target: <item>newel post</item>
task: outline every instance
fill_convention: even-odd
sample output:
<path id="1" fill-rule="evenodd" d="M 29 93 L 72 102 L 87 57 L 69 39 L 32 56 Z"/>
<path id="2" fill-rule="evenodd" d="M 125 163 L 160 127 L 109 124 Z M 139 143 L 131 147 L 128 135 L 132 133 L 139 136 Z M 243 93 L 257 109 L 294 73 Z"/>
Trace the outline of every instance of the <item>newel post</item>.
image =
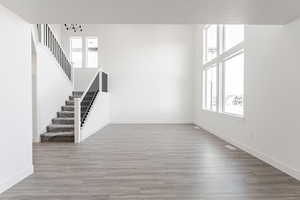
<path id="1" fill-rule="evenodd" d="M 80 131 L 81 127 L 81 111 L 80 98 L 74 98 L 74 142 L 75 144 L 79 144 L 81 141 L 81 135 Z"/>
<path id="2" fill-rule="evenodd" d="M 44 28 L 43 24 L 38 25 L 40 26 L 40 41 L 38 41 L 42 44 L 44 44 Z"/>

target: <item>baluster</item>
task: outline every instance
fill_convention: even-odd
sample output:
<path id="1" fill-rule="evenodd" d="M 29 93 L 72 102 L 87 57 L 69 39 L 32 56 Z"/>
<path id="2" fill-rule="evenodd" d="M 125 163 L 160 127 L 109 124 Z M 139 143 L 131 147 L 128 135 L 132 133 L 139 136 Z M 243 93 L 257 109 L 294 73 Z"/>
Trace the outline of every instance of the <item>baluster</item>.
<path id="1" fill-rule="evenodd" d="M 70 80 L 72 79 L 72 66 L 68 59 L 67 58 L 55 36 L 50 27 L 48 24 L 37 24 L 38 29 L 39 39 L 51 52 L 56 59 L 59 64 L 62 68 L 63 70 Z"/>
<path id="2" fill-rule="evenodd" d="M 50 41 L 51 51 L 54 56 L 53 51 L 54 53 L 53 48 L 53 35 L 51 29 L 49 29 L 50 31 L 50 38 L 51 40 Z"/>
<path id="3" fill-rule="evenodd" d="M 58 51 L 59 57 L 59 62 L 60 66 L 62 66 L 61 63 L 61 49 L 59 47 L 59 53 Z"/>
<path id="4" fill-rule="evenodd" d="M 49 35 L 49 28 L 47 24 L 47 46 L 49 49 L 49 38 L 50 40 Z"/>
<path id="5" fill-rule="evenodd" d="M 45 42 L 45 46 L 48 47 L 48 28 L 46 24 L 45 26 L 45 38 L 46 38 Z"/>
<path id="6" fill-rule="evenodd" d="M 52 30 L 51 31 L 52 44 L 51 42 L 52 46 L 52 52 L 54 57 L 55 57 L 54 44 L 54 38 Z"/>
<path id="7" fill-rule="evenodd" d="M 49 49 L 49 28 L 47 24 L 47 46 Z"/>
<path id="8" fill-rule="evenodd" d="M 59 64 L 59 50 L 60 50 L 58 41 L 56 39 L 56 50 L 57 60 Z"/>
<path id="9" fill-rule="evenodd" d="M 46 31 L 45 24 L 43 24 L 43 43 L 46 47 Z"/>
<path id="10" fill-rule="evenodd" d="M 58 42 L 55 38 L 55 53 L 57 62 L 59 63 L 58 54 Z"/>
<path id="11" fill-rule="evenodd" d="M 56 38 L 54 36 L 54 54 L 56 61 L 57 59 L 56 50 L 57 46 L 56 42 Z"/>
<path id="12" fill-rule="evenodd" d="M 50 38 L 49 36 L 50 40 L 50 50 L 53 55 L 53 48 L 52 50 L 53 45 L 53 41 L 52 34 L 50 27 L 49 28 L 49 32 Z"/>

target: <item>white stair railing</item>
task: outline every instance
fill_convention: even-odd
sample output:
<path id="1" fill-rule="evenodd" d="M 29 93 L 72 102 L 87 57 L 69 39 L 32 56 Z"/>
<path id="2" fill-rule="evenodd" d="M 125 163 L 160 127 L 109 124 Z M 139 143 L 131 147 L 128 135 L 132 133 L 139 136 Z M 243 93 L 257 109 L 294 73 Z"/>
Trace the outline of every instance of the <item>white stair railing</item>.
<path id="1" fill-rule="evenodd" d="M 87 89 L 83 94 L 82 96 L 78 98 L 74 97 L 74 141 L 76 144 L 80 143 L 82 138 L 81 133 L 81 127 L 83 126 L 89 112 L 100 90 L 100 72 L 97 72 L 95 76 L 94 76 Z"/>
<path id="2" fill-rule="evenodd" d="M 58 63 L 61 67 L 71 82 L 72 78 L 72 65 L 67 55 L 57 40 L 51 28 L 48 24 L 37 24 L 38 36 L 39 42 L 45 46 L 51 51 L 53 55 L 56 59 Z"/>

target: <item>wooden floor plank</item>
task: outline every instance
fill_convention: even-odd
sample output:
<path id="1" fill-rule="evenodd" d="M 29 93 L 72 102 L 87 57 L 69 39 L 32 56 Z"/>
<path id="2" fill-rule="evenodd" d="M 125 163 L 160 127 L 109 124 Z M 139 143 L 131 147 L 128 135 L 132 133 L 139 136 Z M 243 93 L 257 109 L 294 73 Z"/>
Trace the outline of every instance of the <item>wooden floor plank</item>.
<path id="1" fill-rule="evenodd" d="M 228 144 L 203 130 L 194 129 L 192 125 L 139 125 L 110 125 L 100 131 L 96 134 L 79 145 L 65 143 L 49 144 L 40 144 L 34 145 L 34 161 L 35 173 L 0 196 L 0 200 L 117 200 L 227 200 L 300 200 L 300 182 L 244 152 L 238 149 L 234 151 L 224 147 Z"/>

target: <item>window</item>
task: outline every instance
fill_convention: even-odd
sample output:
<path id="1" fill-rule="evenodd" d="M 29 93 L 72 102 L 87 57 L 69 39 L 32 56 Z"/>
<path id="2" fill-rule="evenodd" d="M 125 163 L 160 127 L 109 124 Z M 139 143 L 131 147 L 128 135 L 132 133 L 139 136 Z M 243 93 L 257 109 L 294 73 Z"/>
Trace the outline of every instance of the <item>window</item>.
<path id="1" fill-rule="evenodd" d="M 98 39 L 94 37 L 92 38 L 88 38 L 87 37 L 86 42 L 87 52 L 86 50 L 87 57 L 86 55 L 87 60 L 86 63 L 88 68 L 97 68 L 98 66 Z"/>
<path id="2" fill-rule="evenodd" d="M 204 73 L 205 86 L 207 86 L 204 89 L 205 97 L 204 102 L 205 100 L 205 109 L 213 111 L 217 111 L 217 65 L 210 67 L 205 70 Z"/>
<path id="3" fill-rule="evenodd" d="M 244 53 L 242 52 L 230 58 L 224 62 L 224 112 L 239 115 L 243 115 L 244 95 Z"/>
<path id="4" fill-rule="evenodd" d="M 77 68 L 85 67 L 90 68 L 97 68 L 98 66 L 98 38 L 96 37 L 87 37 L 85 40 L 85 44 L 83 38 L 81 37 L 71 37 L 70 40 L 70 55 L 71 61 L 74 67 Z M 83 49 L 87 49 L 84 52 Z"/>
<path id="5" fill-rule="evenodd" d="M 218 26 L 216 25 L 208 25 L 204 30 L 204 63 L 206 63 L 212 60 L 217 57 L 218 51 Z"/>
<path id="6" fill-rule="evenodd" d="M 224 28 L 224 50 L 228 50 L 231 48 L 244 41 L 244 26 L 242 25 L 225 25 Z"/>
<path id="7" fill-rule="evenodd" d="M 243 50 L 244 42 L 244 25 L 207 25 L 204 29 L 204 57 L 203 80 L 203 109 L 216 112 L 240 116 L 244 116 L 244 48 Z"/>
<path id="8" fill-rule="evenodd" d="M 77 68 L 83 67 L 82 66 L 82 38 L 80 37 L 72 37 L 70 40 L 70 52 L 71 62 L 72 62 L 74 67 Z"/>

